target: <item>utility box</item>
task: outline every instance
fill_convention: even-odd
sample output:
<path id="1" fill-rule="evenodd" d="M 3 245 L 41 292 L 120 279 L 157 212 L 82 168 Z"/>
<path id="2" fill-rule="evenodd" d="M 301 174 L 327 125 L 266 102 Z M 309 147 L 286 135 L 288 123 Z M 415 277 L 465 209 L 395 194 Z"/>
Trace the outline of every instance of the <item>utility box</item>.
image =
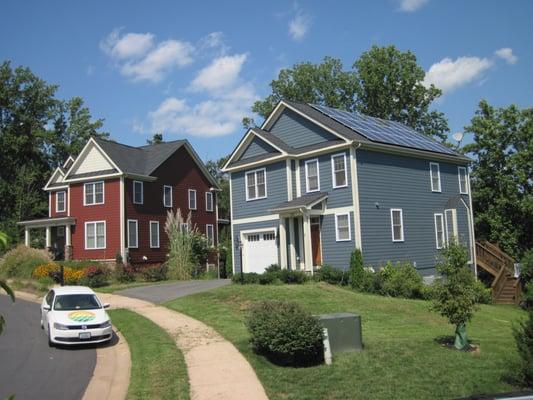
<path id="1" fill-rule="evenodd" d="M 318 320 L 326 330 L 327 328 L 330 347 L 330 350 L 333 355 L 344 352 L 359 351 L 363 350 L 361 320 L 361 316 L 350 313 L 336 313 L 334 314 L 327 314 L 318 316 Z"/>

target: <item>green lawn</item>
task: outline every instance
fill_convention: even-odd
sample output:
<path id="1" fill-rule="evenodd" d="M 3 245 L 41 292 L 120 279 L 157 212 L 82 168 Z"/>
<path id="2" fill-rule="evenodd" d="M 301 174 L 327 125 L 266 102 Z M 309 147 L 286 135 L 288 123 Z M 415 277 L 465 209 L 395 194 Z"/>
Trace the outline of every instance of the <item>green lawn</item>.
<path id="1" fill-rule="evenodd" d="M 122 309 L 109 311 L 114 326 L 124 335 L 130 350 L 132 364 L 130 382 L 127 399 L 189 399 L 189 389 L 187 369 L 182 355 L 169 335 L 155 324 L 149 320 L 134 312 Z"/>
<path id="2" fill-rule="evenodd" d="M 518 358 L 512 335 L 512 325 L 526 314 L 512 306 L 481 306 L 474 319 L 467 327 L 469 336 L 481 348 L 479 353 L 458 352 L 441 346 L 434 340 L 440 336 L 453 334 L 454 328 L 438 315 L 429 311 L 429 303 L 424 301 L 398 299 L 362 294 L 327 284 L 283 285 L 276 286 L 234 285 L 170 301 L 166 306 L 205 322 L 235 344 L 255 369 L 271 399 L 445 399 L 476 394 L 509 391 L 516 389 L 504 382 L 503 376 Z M 243 320 L 251 303 L 263 299 L 285 299 L 296 300 L 314 314 L 345 311 L 361 314 L 363 327 L 364 352 L 347 354 L 336 357 L 332 366 L 321 366 L 306 368 L 292 368 L 275 366 L 251 350 Z"/>

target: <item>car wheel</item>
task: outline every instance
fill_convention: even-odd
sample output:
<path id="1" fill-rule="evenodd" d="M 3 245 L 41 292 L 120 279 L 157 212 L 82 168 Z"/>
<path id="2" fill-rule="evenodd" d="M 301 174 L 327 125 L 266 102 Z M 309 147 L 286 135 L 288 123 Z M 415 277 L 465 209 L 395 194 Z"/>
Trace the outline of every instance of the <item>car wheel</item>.
<path id="1" fill-rule="evenodd" d="M 50 327 L 48 324 L 48 346 L 51 348 L 55 346 L 51 339 Z"/>

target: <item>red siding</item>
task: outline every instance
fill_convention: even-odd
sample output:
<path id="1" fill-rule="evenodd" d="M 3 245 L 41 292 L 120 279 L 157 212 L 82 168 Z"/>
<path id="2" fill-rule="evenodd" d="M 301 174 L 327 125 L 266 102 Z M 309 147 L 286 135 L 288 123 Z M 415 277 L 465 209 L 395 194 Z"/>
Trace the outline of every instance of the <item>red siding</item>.
<path id="1" fill-rule="evenodd" d="M 68 204 L 68 190 L 66 189 L 61 189 L 63 190 L 59 190 L 51 192 L 50 201 L 50 216 L 53 217 L 62 217 L 67 216 Z M 65 211 L 63 212 L 56 212 L 56 193 L 64 190 L 65 194 Z"/>
<path id="2" fill-rule="evenodd" d="M 213 224 L 216 245 L 217 241 L 216 198 L 214 195 L 213 212 L 206 212 L 205 194 L 212 186 L 203 174 L 185 148 L 181 148 L 167 160 L 152 174 L 158 179 L 153 182 L 144 182 L 144 201 L 143 205 L 133 204 L 133 180 L 125 179 L 126 225 L 128 219 L 138 220 L 138 248 L 129 248 L 129 254 L 132 262 L 137 263 L 143 262 L 143 255 L 148 259 L 144 262 L 151 263 L 164 262 L 166 258 L 168 242 L 164 229 L 166 214 L 170 208 L 163 207 L 163 185 L 169 185 L 173 187 L 173 210 L 181 209 L 182 215 L 186 218 L 189 211 L 188 204 L 188 189 L 197 189 L 197 210 L 191 210 L 192 222 L 204 235 L 206 231 L 206 224 Z M 160 249 L 150 249 L 149 221 L 159 221 L 160 229 Z M 127 228 L 126 231 L 125 229 L 127 242 Z"/>
<path id="3" fill-rule="evenodd" d="M 76 224 L 73 228 L 72 235 L 73 259 L 114 259 L 120 251 L 120 180 L 118 179 L 104 181 L 104 204 L 87 206 L 83 206 L 83 187 L 84 183 L 70 185 L 70 198 L 71 202 L 70 211 L 71 216 L 76 217 Z M 85 250 L 85 222 L 92 221 L 102 221 L 106 221 L 106 249 Z"/>

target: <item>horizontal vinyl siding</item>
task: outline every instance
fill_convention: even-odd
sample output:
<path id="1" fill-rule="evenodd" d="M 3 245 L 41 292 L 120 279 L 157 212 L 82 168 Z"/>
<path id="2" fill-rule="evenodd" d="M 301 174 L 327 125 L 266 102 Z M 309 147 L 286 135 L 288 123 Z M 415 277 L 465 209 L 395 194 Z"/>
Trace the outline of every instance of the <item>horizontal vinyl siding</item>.
<path id="1" fill-rule="evenodd" d="M 414 262 L 423 275 L 433 274 L 437 255 L 434 221 L 434 213 L 444 213 L 448 201 L 459 196 L 457 166 L 440 162 L 440 170 L 442 193 L 431 192 L 429 160 L 401 156 L 362 150 L 357 150 L 357 159 L 363 255 L 365 264 L 378 267 L 390 260 L 395 262 L 403 260 Z M 399 208 L 403 209 L 404 242 L 392 242 L 390 208 Z M 458 235 L 461 239 L 468 241 L 468 227 L 466 219 L 466 210 L 461 201 L 457 202 Z M 468 196 L 463 197 L 468 205 Z"/>
<path id="2" fill-rule="evenodd" d="M 332 214 L 321 216 L 321 232 L 322 254 L 323 264 L 327 264 L 340 269 L 348 269 L 350 260 L 351 253 L 355 250 L 354 232 L 354 221 L 353 214 L 354 213 L 350 212 L 351 241 L 336 242 L 335 219 L 335 215 Z"/>
<path id="3" fill-rule="evenodd" d="M 241 231 L 254 230 L 261 231 L 261 229 L 276 228 L 276 242 L 278 250 L 278 264 L 279 262 L 279 219 L 274 219 L 276 220 L 260 222 L 243 224 L 232 225 L 232 229 L 233 241 L 236 245 L 240 239 L 240 235 Z M 237 247 L 234 251 L 234 261 L 235 269 L 234 273 L 240 273 L 241 269 L 241 264 L 239 250 Z"/>
<path id="4" fill-rule="evenodd" d="M 340 139 L 327 131 L 317 126 L 313 123 L 296 113 L 288 109 L 285 109 L 270 129 L 270 132 L 277 136 L 290 146 L 297 148 L 332 140 L 337 140 Z"/>
<path id="5" fill-rule="evenodd" d="M 255 136 L 254 138 L 245 150 L 239 160 L 245 159 L 266 154 L 273 153 L 279 153 L 279 152 L 263 140 Z"/>

